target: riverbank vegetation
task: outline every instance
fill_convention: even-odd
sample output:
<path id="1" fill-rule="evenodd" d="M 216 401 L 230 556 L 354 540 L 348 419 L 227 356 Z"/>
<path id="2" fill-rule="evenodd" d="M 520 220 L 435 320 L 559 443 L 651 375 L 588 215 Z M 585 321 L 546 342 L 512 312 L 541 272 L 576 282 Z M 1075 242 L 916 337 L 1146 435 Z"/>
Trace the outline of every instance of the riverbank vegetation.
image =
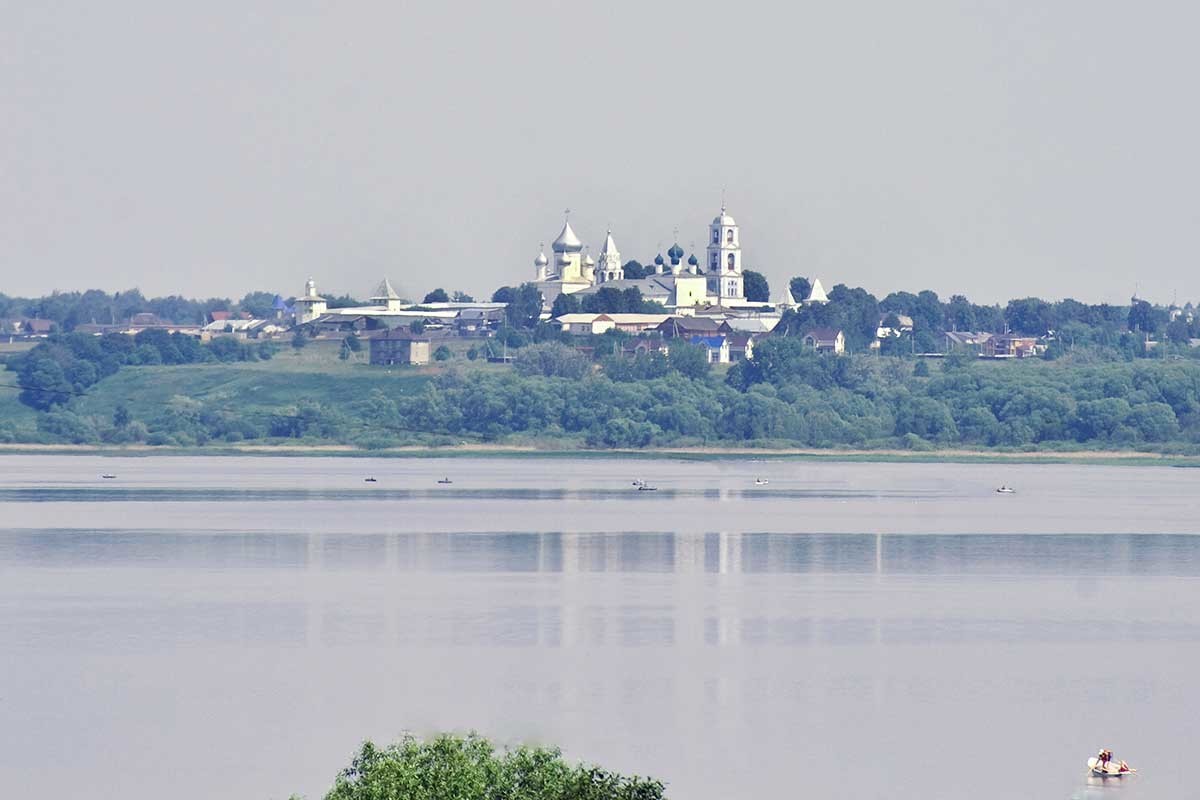
<path id="1" fill-rule="evenodd" d="M 769 337 L 757 346 L 754 359 L 720 371 L 683 347 L 673 359 L 653 353 L 631 358 L 614 355 L 592 362 L 553 340 L 527 347 L 514 367 L 456 360 L 426 368 L 381 369 L 337 360 L 310 361 L 309 354 L 287 348 L 267 359 L 243 343 L 226 361 L 208 345 L 196 345 L 203 362 L 168 365 L 138 354 L 152 342 L 114 348 L 108 337 L 62 337 L 9 362 L 8 391 L 0 392 L 0 442 L 188 446 L 248 443 L 271 445 L 335 444 L 363 448 L 553 442 L 564 448 L 740 447 L 894 449 L 921 451 L 954 448 L 1030 451 L 1121 450 L 1187 454 L 1200 453 L 1200 364 L 1192 359 L 1096 361 L 1069 353 L 1055 360 L 980 361 L 962 353 L 931 361 L 863 355 L 838 357 L 811 353 L 794 337 Z M 28 398 L 34 369 L 53 375 L 38 397 Z M 17 394 L 44 405 L 37 412 Z M 134 358 L 110 367 L 123 353 Z"/>
<path id="2" fill-rule="evenodd" d="M 230 336 L 206 341 L 153 328 L 134 335 L 58 333 L 7 359 L 0 381 L 0 443 L 183 447 L 234 445 L 337 446 L 374 450 L 403 446 L 547 445 L 561 449 L 746 448 L 935 451 L 952 449 L 1055 452 L 1094 450 L 1200 455 L 1200 348 L 1191 346 L 1200 331 L 1200 318 L 1191 307 L 1164 309 L 1136 299 L 1128 307 L 1021 298 L 1002 306 L 976 306 L 960 295 L 943 302 L 934 292 L 895 292 L 879 300 L 864 289 L 837 285 L 826 302 L 787 310 L 773 334 L 755 342 L 753 358 L 730 366 L 710 366 L 704 348 L 672 339 L 668 357 L 650 340 L 632 357 L 630 336 L 613 330 L 599 336 L 573 337 L 553 323 L 539 322 L 540 296 L 530 283 L 498 290 L 497 298 L 509 303 L 501 330 L 464 351 L 441 347 L 431 367 L 370 368 L 358 338 L 325 341 L 300 334 L 289 341 L 242 341 Z M 159 302 L 164 315 L 191 318 L 227 301 L 148 300 L 135 293 L 86 292 L 19 302 L 0 296 L 0 303 L 62 320 L 63 327 Z M 980 359 L 953 344 L 946 331 L 1010 328 L 1042 337 L 1042 357 L 1010 360 Z M 849 355 L 817 354 L 803 344 L 803 333 L 816 325 L 845 331 Z M 645 311 L 639 292 L 600 291 L 587 302 Z M 274 297 L 261 292 L 245 296 L 236 307 L 260 313 Z M 796 277 L 790 291 L 804 297 L 808 280 Z M 491 355 L 513 364 L 485 364 Z"/>
<path id="3" fill-rule="evenodd" d="M 367 741 L 355 756 L 351 764 L 340 773 L 325 800 L 539 800 L 662 800 L 665 784 L 652 778 L 628 777 L 592 765 L 568 763 L 557 748 L 525 747 L 501 750 L 485 738 L 473 734 L 466 736 L 442 735 L 425 742 L 409 736 L 383 749 Z"/>

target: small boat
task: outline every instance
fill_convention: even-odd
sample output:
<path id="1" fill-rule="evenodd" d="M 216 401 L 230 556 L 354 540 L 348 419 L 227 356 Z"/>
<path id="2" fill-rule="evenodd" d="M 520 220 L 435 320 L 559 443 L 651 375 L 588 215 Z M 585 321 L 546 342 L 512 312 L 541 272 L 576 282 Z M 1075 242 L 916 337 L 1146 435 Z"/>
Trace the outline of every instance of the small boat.
<path id="1" fill-rule="evenodd" d="M 1096 777 L 1107 778 L 1123 778 L 1137 773 L 1137 770 L 1128 766 L 1124 761 L 1111 760 L 1102 762 L 1096 757 L 1092 757 L 1088 759 L 1087 763 L 1090 774 Z"/>
<path id="2" fill-rule="evenodd" d="M 366 477 L 363 482 L 372 483 L 376 483 L 378 480 L 374 477 Z"/>
<path id="3" fill-rule="evenodd" d="M 116 479 L 118 475 L 112 474 L 102 474 L 100 477 L 103 479 Z"/>
<path id="4" fill-rule="evenodd" d="M 641 492 L 644 491 L 657 491 L 657 487 L 651 486 L 643 483 L 637 487 L 637 491 Z"/>
<path id="5" fill-rule="evenodd" d="M 1005 494 L 1015 494 L 1015 489 L 1012 488 L 1005 485 L 1003 485 L 996 489 L 996 493 Z"/>
<path id="6" fill-rule="evenodd" d="M 769 484 L 769 480 L 760 478 L 755 479 L 755 486 L 764 486 Z"/>
<path id="7" fill-rule="evenodd" d="M 436 483 L 444 485 L 452 484 L 454 482 L 447 477 L 438 480 Z"/>

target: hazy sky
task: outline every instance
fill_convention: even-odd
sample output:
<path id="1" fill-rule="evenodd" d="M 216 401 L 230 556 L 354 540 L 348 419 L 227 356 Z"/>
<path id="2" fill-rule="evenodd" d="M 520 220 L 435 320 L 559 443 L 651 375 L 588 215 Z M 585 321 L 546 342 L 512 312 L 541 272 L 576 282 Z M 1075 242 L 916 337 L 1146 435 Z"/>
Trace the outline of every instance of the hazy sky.
<path id="1" fill-rule="evenodd" d="M 437 286 L 480 294 L 531 278 L 538 245 L 559 233 L 563 208 L 595 255 L 610 224 L 623 257 L 645 260 L 670 246 L 675 227 L 683 247 L 701 246 L 725 189 L 729 210 L 741 225 L 745 264 L 778 285 L 793 274 L 864 286 L 881 297 L 890 290 L 930 288 L 988 302 L 1028 295 L 1125 302 L 1135 289 L 1154 300 L 1200 300 L 1200 109 L 1196 101 L 1198 5 L 1186 2 L 701 2 L 505 3 L 108 0 L 76 3 L 0 0 L 0 290 L 11 295 L 85 288 L 237 297 L 254 288 L 295 294 L 310 274 L 323 292 L 368 293 L 384 274 L 409 296 Z"/>

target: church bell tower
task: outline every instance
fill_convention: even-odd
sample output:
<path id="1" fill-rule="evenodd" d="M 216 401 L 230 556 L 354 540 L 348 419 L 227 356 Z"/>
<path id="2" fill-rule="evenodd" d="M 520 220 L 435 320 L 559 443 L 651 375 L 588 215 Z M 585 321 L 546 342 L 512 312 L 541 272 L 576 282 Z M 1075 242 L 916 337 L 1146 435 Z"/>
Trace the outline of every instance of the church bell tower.
<path id="1" fill-rule="evenodd" d="M 708 292 L 723 301 L 744 299 L 744 291 L 739 229 L 734 219 L 726 213 L 726 208 L 722 206 L 721 213 L 711 222 L 705 269 Z"/>

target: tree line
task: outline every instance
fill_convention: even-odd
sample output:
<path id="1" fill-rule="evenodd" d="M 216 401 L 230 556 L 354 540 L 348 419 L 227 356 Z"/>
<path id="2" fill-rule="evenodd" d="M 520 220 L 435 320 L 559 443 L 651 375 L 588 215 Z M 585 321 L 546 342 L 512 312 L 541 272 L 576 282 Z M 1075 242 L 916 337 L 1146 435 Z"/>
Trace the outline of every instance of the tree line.
<path id="1" fill-rule="evenodd" d="M 722 376 L 712 371 L 702 351 L 673 341 L 669 356 L 651 350 L 631 357 L 614 354 L 594 362 L 577 350 L 557 342 L 534 343 L 520 350 L 513 371 L 446 370 L 403 391 L 374 390 L 348 397 L 306 397 L 254 414 L 240 412 L 237 399 L 201 400 L 179 396 L 144 419 L 88 417 L 79 413 L 72 397 L 92 373 L 64 368 L 61 387 L 41 390 L 57 399 L 37 423 L 43 441 L 134 441 L 181 446 L 256 439 L 346 443 L 368 448 L 398 445 L 554 439 L 568 446 L 615 448 L 733 444 L 792 447 L 908 448 L 968 447 L 1022 449 L 1138 449 L 1182 453 L 1200 452 L 1200 364 L 1191 360 L 1098 362 L 1025 360 L 1005 363 L 983 362 L 959 353 L 935 363 L 859 355 L 836 357 L 814 354 L 795 336 L 762 340 L 752 360 L 737 363 Z"/>

